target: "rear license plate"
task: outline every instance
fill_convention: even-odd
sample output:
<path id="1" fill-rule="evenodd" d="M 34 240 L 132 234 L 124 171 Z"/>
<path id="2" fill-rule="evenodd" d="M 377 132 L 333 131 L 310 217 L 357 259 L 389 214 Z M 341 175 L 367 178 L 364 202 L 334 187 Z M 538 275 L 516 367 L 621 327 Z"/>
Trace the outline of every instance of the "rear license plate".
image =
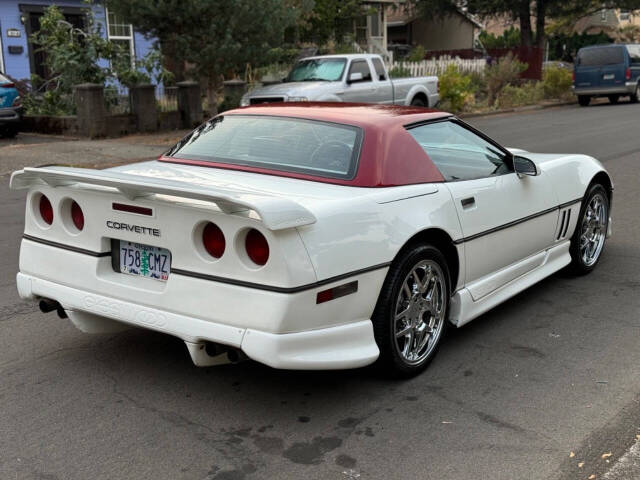
<path id="1" fill-rule="evenodd" d="M 603 76 L 603 80 L 611 80 L 615 78 L 615 74 L 604 74 Z"/>
<path id="2" fill-rule="evenodd" d="M 167 281 L 170 272 L 171 254 L 169 250 L 163 248 L 132 242 L 119 240 L 119 269 L 121 273 L 129 274 L 162 281 Z"/>

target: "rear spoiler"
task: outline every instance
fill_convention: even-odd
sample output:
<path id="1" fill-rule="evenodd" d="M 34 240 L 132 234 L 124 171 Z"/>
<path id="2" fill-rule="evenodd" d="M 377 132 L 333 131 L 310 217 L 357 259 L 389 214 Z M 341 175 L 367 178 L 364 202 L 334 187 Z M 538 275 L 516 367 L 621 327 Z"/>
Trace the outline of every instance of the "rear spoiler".
<path id="1" fill-rule="evenodd" d="M 53 167 L 32 168 L 28 167 L 13 173 L 10 180 L 10 189 L 24 189 L 45 184 L 54 187 L 69 186 L 78 184 L 97 185 L 114 188 L 130 200 L 155 194 L 167 195 L 189 199 L 194 199 L 214 203 L 227 215 L 249 210 L 256 212 L 266 227 L 271 230 L 281 230 L 316 223 L 316 218 L 307 208 L 290 199 L 266 195 L 246 193 L 216 187 L 212 188 L 179 181 L 160 179 L 138 175 L 125 174 L 113 171 L 51 166 Z"/>

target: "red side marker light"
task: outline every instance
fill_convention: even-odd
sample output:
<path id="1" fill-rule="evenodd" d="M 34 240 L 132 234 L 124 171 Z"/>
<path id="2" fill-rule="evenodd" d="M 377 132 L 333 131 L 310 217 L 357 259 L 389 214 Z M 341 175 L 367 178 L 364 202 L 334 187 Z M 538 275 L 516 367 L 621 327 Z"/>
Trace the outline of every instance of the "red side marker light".
<path id="1" fill-rule="evenodd" d="M 262 266 L 267 263 L 269 256 L 269 245 L 262 233 L 255 229 L 250 229 L 246 236 L 245 243 L 246 251 L 250 259 L 257 265 Z"/>
<path id="2" fill-rule="evenodd" d="M 220 258 L 223 254 L 225 250 L 226 244 L 225 238 L 223 233 L 221 230 L 216 224 L 209 222 L 206 225 L 203 231 L 202 240 L 205 249 L 213 258 Z"/>
<path id="3" fill-rule="evenodd" d="M 316 303 L 319 304 L 335 299 L 357 292 L 358 288 L 358 282 L 354 281 L 333 288 L 321 291 L 317 293 Z"/>
<path id="4" fill-rule="evenodd" d="M 84 217 L 83 212 L 80 206 L 73 200 L 71 207 L 71 214 L 73 223 L 78 230 L 83 230 L 84 224 Z"/>
<path id="5" fill-rule="evenodd" d="M 54 215 L 52 206 L 50 201 L 45 195 L 41 195 L 39 203 L 39 211 L 42 219 L 47 225 L 51 225 L 53 221 Z"/>

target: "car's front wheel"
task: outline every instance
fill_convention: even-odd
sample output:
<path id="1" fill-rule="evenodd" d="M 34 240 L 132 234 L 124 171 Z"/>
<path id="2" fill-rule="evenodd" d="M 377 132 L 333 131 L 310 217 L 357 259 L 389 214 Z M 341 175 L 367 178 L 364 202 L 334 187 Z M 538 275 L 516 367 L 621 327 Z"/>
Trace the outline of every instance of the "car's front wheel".
<path id="1" fill-rule="evenodd" d="M 599 261 L 605 245 L 609 216 L 609 198 L 603 185 L 595 183 L 590 187 L 582 203 L 578 220 L 571 242 L 570 251 L 572 261 L 570 266 L 575 274 L 585 274 L 591 272 Z"/>
<path id="2" fill-rule="evenodd" d="M 407 250 L 392 265 L 385 281 L 372 319 L 375 337 L 381 353 L 377 364 L 393 376 L 406 377 L 421 373 L 435 356 L 446 326 L 450 292 L 450 276 L 445 258 L 438 249 L 430 245 L 418 245 Z"/>

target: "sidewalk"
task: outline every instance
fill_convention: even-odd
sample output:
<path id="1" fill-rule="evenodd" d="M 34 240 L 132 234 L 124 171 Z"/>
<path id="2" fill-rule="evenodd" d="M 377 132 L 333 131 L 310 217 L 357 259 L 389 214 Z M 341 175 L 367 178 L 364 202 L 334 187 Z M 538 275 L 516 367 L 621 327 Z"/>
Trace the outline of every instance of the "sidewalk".
<path id="1" fill-rule="evenodd" d="M 129 163 L 154 159 L 174 144 L 188 132 L 187 130 L 176 131 L 148 134 L 139 134 L 113 139 L 95 140 L 81 139 L 51 135 L 43 135 L 28 133 L 20 133 L 16 139 L 0 139 L 0 176 L 6 175 L 25 166 L 37 166 L 49 164 L 103 168 L 124 163 Z"/>

